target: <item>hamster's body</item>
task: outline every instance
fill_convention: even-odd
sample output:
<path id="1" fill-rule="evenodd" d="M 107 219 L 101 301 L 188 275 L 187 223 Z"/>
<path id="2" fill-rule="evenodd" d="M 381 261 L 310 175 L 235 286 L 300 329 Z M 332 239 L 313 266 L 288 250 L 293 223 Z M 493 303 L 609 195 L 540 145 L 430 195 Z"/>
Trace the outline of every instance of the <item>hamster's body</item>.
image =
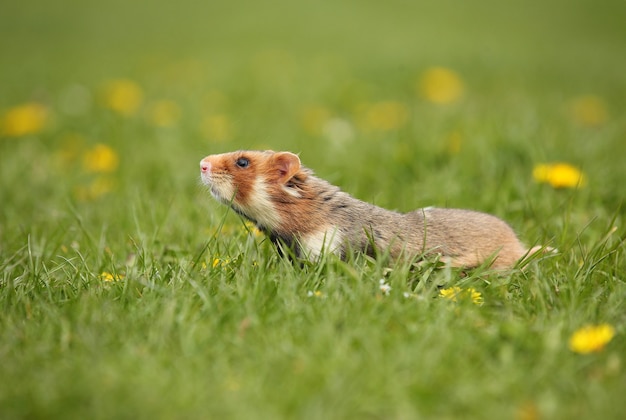
<path id="1" fill-rule="evenodd" d="M 388 251 L 394 260 L 403 255 L 410 257 L 440 253 L 443 260 L 456 267 L 476 267 L 491 259 L 493 268 L 509 268 L 530 252 L 524 247 L 510 227 L 502 220 L 492 215 L 468 210 L 437 208 L 423 208 L 405 214 L 384 209 L 357 199 L 324 180 L 314 176 L 312 171 L 302 166 L 297 155 L 287 152 L 257 151 L 239 151 L 208 156 L 200 162 L 202 180 L 210 189 L 214 197 L 254 223 L 279 247 L 283 244 L 293 249 L 298 256 L 314 260 L 324 251 L 336 253 L 343 258 L 347 252 L 358 251 L 374 256 L 375 250 Z"/>

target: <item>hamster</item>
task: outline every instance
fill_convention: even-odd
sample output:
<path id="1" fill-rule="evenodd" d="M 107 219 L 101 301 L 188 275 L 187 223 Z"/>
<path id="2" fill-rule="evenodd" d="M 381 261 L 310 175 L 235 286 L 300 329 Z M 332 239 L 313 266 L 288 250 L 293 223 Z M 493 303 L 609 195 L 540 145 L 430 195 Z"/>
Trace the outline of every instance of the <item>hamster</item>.
<path id="1" fill-rule="evenodd" d="M 396 260 L 402 256 L 412 258 L 436 254 L 453 267 L 473 268 L 490 261 L 493 269 L 510 269 L 518 261 L 543 248 L 538 247 L 528 250 L 520 241 L 509 225 L 495 216 L 470 210 L 427 207 L 404 213 L 387 210 L 357 199 L 317 176 L 310 170 L 302 165 L 298 155 L 288 152 L 260 151 L 237 151 L 207 156 L 200 161 L 201 179 L 215 198 L 255 224 L 284 253 L 286 246 L 298 257 L 314 261 L 324 252 L 333 252 L 343 259 L 352 251 L 362 252 L 371 256 L 387 251 L 392 259 Z"/>

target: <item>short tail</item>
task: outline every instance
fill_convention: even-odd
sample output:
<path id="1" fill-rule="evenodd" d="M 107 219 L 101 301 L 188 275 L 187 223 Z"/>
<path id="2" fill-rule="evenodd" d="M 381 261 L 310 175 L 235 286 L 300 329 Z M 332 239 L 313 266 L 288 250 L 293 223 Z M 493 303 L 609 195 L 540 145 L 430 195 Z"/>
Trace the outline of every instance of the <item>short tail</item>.
<path id="1" fill-rule="evenodd" d="M 539 252 L 543 254 L 551 254 L 558 253 L 558 249 L 556 248 L 550 247 L 548 246 L 538 245 L 527 250 L 527 256 L 530 256 Z"/>
<path id="2" fill-rule="evenodd" d="M 554 254 L 558 253 L 558 249 L 551 247 L 542 245 L 538 245 L 531 248 L 527 250 L 524 256 L 522 258 L 520 262 L 525 263 L 540 257 L 544 255 L 550 254 Z"/>

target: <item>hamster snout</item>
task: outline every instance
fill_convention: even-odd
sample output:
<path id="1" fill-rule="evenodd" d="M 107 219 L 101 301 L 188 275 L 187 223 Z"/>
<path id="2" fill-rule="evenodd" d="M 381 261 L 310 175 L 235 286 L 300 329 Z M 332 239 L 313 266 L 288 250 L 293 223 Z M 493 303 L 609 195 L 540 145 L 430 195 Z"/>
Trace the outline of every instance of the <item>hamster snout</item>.
<path id="1" fill-rule="evenodd" d="M 200 177 L 202 182 L 206 185 L 211 185 L 212 183 L 212 164 L 208 161 L 204 159 L 200 162 Z"/>
<path id="2" fill-rule="evenodd" d="M 206 162 L 205 160 L 202 160 L 200 163 L 201 172 L 204 173 L 210 173 L 211 169 L 211 165 L 210 162 Z"/>

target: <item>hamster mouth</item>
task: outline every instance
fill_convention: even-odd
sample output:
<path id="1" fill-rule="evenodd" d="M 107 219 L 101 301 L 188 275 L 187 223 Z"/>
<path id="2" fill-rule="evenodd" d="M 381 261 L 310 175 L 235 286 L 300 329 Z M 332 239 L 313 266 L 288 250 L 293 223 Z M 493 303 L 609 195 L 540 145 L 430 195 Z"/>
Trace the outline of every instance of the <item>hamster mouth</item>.
<path id="1" fill-rule="evenodd" d="M 206 172 L 202 172 L 201 175 L 201 180 L 204 185 L 208 187 L 210 192 L 213 197 L 221 201 L 222 199 L 216 184 L 215 181 L 214 177 L 212 177 L 210 173 Z"/>
<path id="2" fill-rule="evenodd" d="M 215 199 L 225 204 L 229 205 L 233 199 L 234 191 L 231 191 L 228 183 L 225 184 L 222 179 L 218 176 L 211 176 L 207 174 L 206 177 L 203 173 L 202 182 L 208 187 L 211 194 Z"/>

